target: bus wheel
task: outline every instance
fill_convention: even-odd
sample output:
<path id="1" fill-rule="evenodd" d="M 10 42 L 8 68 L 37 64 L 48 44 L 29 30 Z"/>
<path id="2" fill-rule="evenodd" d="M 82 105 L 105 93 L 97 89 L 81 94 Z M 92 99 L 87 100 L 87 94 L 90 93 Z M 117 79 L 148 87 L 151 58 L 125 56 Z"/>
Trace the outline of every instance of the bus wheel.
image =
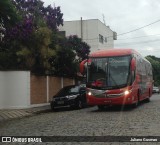
<path id="1" fill-rule="evenodd" d="M 148 98 L 146 100 L 147 103 L 150 102 L 150 98 L 151 96 L 150 91 L 149 89 Z"/>
<path id="2" fill-rule="evenodd" d="M 105 106 L 103 105 L 98 105 L 98 109 L 100 110 L 104 110 Z"/>
<path id="3" fill-rule="evenodd" d="M 140 94 L 138 90 L 137 98 L 137 102 L 133 104 L 132 105 L 133 109 L 134 108 L 138 107 L 139 103 L 139 94 Z"/>
<path id="4" fill-rule="evenodd" d="M 135 102 L 137 103 L 132 104 L 133 109 L 134 108 L 137 108 L 139 104 L 139 101 Z"/>

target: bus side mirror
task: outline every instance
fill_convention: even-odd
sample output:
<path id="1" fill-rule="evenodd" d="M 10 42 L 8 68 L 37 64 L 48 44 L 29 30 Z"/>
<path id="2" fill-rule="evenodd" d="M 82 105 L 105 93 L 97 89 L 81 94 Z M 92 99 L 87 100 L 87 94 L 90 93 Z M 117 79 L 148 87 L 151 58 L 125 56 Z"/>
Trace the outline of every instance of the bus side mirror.
<path id="1" fill-rule="evenodd" d="M 136 60 L 133 58 L 132 57 L 131 64 L 131 70 L 134 71 L 136 67 Z"/>

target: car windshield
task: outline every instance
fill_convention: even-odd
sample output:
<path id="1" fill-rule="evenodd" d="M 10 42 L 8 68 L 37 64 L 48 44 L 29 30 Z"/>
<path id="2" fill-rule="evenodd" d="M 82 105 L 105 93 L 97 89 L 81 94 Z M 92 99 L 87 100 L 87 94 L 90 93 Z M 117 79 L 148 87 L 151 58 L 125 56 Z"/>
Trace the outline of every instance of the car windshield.
<path id="1" fill-rule="evenodd" d="M 119 57 L 98 58 L 92 58 L 91 61 L 91 65 L 88 65 L 87 78 L 87 85 L 89 85 L 91 87 L 97 87 L 102 89 L 111 88 L 116 88 L 120 86 L 125 85 L 127 84 L 128 76 L 129 78 L 130 62 L 130 56 L 121 56 Z"/>
<path id="2" fill-rule="evenodd" d="M 79 92 L 79 86 L 68 86 L 63 88 L 57 93 L 56 97 L 57 96 L 58 97 L 59 96 L 63 96 L 67 95 L 76 94 Z"/>

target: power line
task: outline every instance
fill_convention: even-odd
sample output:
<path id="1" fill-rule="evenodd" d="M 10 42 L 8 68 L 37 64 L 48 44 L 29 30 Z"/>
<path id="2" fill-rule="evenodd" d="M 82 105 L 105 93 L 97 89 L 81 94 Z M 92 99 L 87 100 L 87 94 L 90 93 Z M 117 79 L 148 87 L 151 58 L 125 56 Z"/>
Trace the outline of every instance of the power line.
<path id="1" fill-rule="evenodd" d="M 131 43 L 133 42 L 129 43 L 118 43 L 120 44 L 117 43 L 116 45 L 134 45 L 146 43 L 150 43 L 160 41 L 160 39 L 156 39 L 156 40 L 147 41 L 135 42 Z"/>
<path id="2" fill-rule="evenodd" d="M 120 41 L 130 39 L 135 39 L 149 37 L 156 36 L 160 35 L 160 34 L 155 34 L 151 35 L 143 36 L 133 37 L 121 39 L 117 39 L 116 41 Z M 89 39 L 84 39 L 82 40 L 90 41 L 99 40 L 99 38 L 93 38 Z M 107 40 L 107 42 L 114 41 L 112 40 Z M 103 40 L 105 40 L 104 38 Z"/>
<path id="3" fill-rule="evenodd" d="M 126 34 L 134 32 L 149 26 L 154 24 L 160 22 L 160 18 L 159 20 L 153 22 L 138 28 L 134 29 L 130 31 L 118 34 L 117 35 L 117 36 L 121 36 Z M 98 38 L 94 38 L 90 39 L 83 39 L 85 40 L 89 40 L 100 39 Z M 107 38 L 114 37 L 112 36 L 114 35 L 110 36 L 105 37 Z"/>
<path id="4" fill-rule="evenodd" d="M 122 41 L 121 40 L 134 39 L 147 37 L 157 36 L 160 35 L 160 34 L 156 34 L 152 35 L 149 35 L 145 36 L 147 35 L 143 36 L 133 37 L 121 39 L 117 39 L 116 41 L 120 41 L 118 40 Z"/>
<path id="5" fill-rule="evenodd" d="M 117 36 L 119 36 L 134 32 L 149 26 L 154 24 L 160 22 L 160 19 L 151 23 L 138 28 L 134 29 L 130 31 L 118 34 Z M 132 43 L 128 43 L 116 44 L 117 45 L 134 45 L 146 43 L 150 43 L 160 41 L 159 39 L 155 40 L 149 41 L 136 42 Z M 133 39 L 145 37 L 150 37 L 148 36 L 142 36 L 138 37 L 134 37 L 130 39 Z M 91 39 L 83 39 L 86 40 L 97 40 L 100 38 L 93 38 Z M 112 37 L 113 39 L 113 35 L 111 36 L 105 37 L 107 38 Z M 103 45 L 103 47 L 107 46 L 109 45 Z M 108 40 L 107 42 L 111 41 L 112 40 Z M 160 34 L 156 34 L 156 35 L 160 35 Z M 150 35 L 153 36 L 155 35 Z"/>
<path id="6" fill-rule="evenodd" d="M 134 29 L 130 31 L 118 34 L 117 35 L 117 36 L 121 36 L 126 34 L 134 32 L 149 26 L 154 24 L 160 22 L 160 18 L 159 20 L 153 22 L 138 28 Z M 109 36 L 106 38 L 112 37 L 114 36 Z"/>
<path id="7" fill-rule="evenodd" d="M 134 32 L 149 26 L 159 22 L 160 20 L 160 19 L 151 23 L 138 28 L 134 29 L 130 31 L 119 34 L 117 36 L 123 35 Z"/>

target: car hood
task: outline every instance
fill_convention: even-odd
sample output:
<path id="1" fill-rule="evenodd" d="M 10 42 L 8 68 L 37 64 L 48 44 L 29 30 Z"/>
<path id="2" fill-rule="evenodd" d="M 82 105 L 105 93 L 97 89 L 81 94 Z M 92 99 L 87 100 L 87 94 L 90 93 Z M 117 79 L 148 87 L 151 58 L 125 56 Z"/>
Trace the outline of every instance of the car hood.
<path id="1" fill-rule="evenodd" d="M 59 98 L 69 96 L 80 95 L 77 93 L 75 94 L 70 94 L 60 95 L 56 95 L 52 97 L 56 98 Z"/>

